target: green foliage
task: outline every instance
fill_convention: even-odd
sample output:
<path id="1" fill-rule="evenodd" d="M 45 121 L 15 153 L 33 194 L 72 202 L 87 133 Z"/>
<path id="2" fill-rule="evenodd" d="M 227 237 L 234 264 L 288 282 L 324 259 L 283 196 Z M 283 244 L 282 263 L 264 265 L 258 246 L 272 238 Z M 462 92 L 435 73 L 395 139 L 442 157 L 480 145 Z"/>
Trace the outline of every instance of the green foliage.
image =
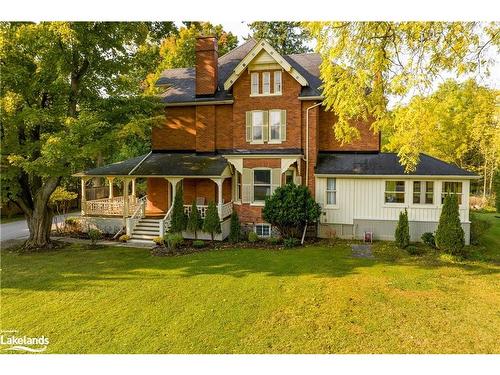
<path id="1" fill-rule="evenodd" d="M 409 229 L 408 214 L 406 208 L 404 211 L 400 212 L 399 217 L 398 223 L 395 232 L 395 241 L 397 246 L 402 249 L 408 247 L 410 239 Z"/>
<path id="2" fill-rule="evenodd" d="M 500 213 L 500 169 L 497 169 L 494 175 L 494 182 L 493 180 L 495 195 L 495 204 L 496 212 L 499 213 Z"/>
<path id="3" fill-rule="evenodd" d="M 214 235 L 221 233 L 220 219 L 217 208 L 214 202 L 210 201 L 206 212 L 206 216 L 203 225 L 203 231 L 209 233 L 210 233 L 212 241 L 214 240 Z"/>
<path id="4" fill-rule="evenodd" d="M 171 216 L 170 232 L 175 233 L 180 233 L 186 229 L 187 222 L 188 218 L 184 211 L 183 198 L 183 188 L 181 183 L 177 186 L 179 186 L 175 195 Z"/>
<path id="5" fill-rule="evenodd" d="M 444 71 L 464 76 L 472 72 L 476 73 L 493 63 L 488 56 L 492 48 L 498 47 L 498 24 L 490 25 L 468 22 L 310 22 L 304 24 L 317 42 L 316 50 L 323 56 L 320 72 L 323 83 L 324 103 L 328 109 L 333 111 L 338 119 L 334 127 L 335 138 L 343 144 L 360 138 L 360 132 L 353 126 L 355 120 L 372 121 L 372 130 L 387 130 L 395 128 L 398 135 L 404 136 L 399 140 L 395 135 L 400 161 L 408 171 L 414 170 L 418 161 L 418 155 L 425 143 L 421 141 L 420 133 L 422 128 L 427 126 L 427 118 L 406 116 L 411 122 L 406 125 L 400 113 L 390 111 L 387 104 L 389 100 L 401 102 L 414 92 L 425 92 Z M 426 114 L 426 108 L 419 108 L 419 113 Z M 407 135 L 401 128 L 411 130 Z"/>
<path id="6" fill-rule="evenodd" d="M 253 243 L 254 243 L 260 240 L 260 239 L 257 234 L 253 231 L 249 231 L 251 232 L 248 232 L 248 242 Z"/>
<path id="7" fill-rule="evenodd" d="M 293 248 L 299 246 L 300 242 L 297 238 L 292 237 L 288 237 L 283 240 L 284 247 L 287 248 Z"/>
<path id="8" fill-rule="evenodd" d="M 277 188 L 272 196 L 266 198 L 265 205 L 262 212 L 265 221 L 277 227 L 282 237 L 286 238 L 291 237 L 299 238 L 306 223 L 312 223 L 317 221 L 321 213 L 320 205 L 312 197 L 308 188 L 304 186 L 292 184 L 287 184 L 284 186 Z"/>
<path id="9" fill-rule="evenodd" d="M 196 240 L 192 242 L 193 247 L 196 248 L 201 248 L 205 247 L 205 242 L 201 240 Z"/>
<path id="10" fill-rule="evenodd" d="M 237 212 L 234 209 L 231 215 L 230 228 L 229 241 L 233 243 L 237 243 L 240 242 L 241 238 L 241 226 Z"/>
<path id="11" fill-rule="evenodd" d="M 125 235 L 121 235 L 119 238 L 119 241 L 122 242 L 126 242 L 130 240 L 132 238 L 128 235 L 124 234 Z"/>
<path id="12" fill-rule="evenodd" d="M 434 248 L 436 247 L 435 238 L 434 234 L 430 232 L 426 232 L 422 234 L 421 239 L 423 243 L 430 247 Z"/>
<path id="13" fill-rule="evenodd" d="M 309 32 L 301 26 L 299 22 L 273 21 L 256 21 L 258 22 L 253 22 L 248 25 L 252 32 L 252 37 L 257 40 L 264 39 L 268 41 L 279 53 L 285 55 L 302 53 L 311 51 L 307 44 L 310 39 Z"/>
<path id="14" fill-rule="evenodd" d="M 179 233 L 168 233 L 164 235 L 163 242 L 167 247 L 168 249 L 173 250 L 177 249 L 178 248 L 183 244 L 184 240 L 183 236 Z"/>
<path id="15" fill-rule="evenodd" d="M 274 245 L 280 244 L 282 242 L 282 238 L 280 237 L 272 237 L 274 236 L 270 237 L 266 240 L 269 244 Z"/>
<path id="16" fill-rule="evenodd" d="M 80 222 L 79 218 L 73 217 L 69 217 L 65 219 L 65 224 L 68 225 L 78 225 Z"/>
<path id="17" fill-rule="evenodd" d="M 478 245 L 481 238 L 491 227 L 491 222 L 481 219 L 475 215 L 471 213 L 470 218 L 471 223 L 470 228 L 470 243 L 473 245 Z"/>
<path id="18" fill-rule="evenodd" d="M 420 246 L 412 245 L 410 245 L 406 247 L 406 251 L 411 255 L 422 255 L 426 253 L 425 248 L 424 248 Z"/>
<path id="19" fill-rule="evenodd" d="M 195 237 L 196 240 L 197 238 L 197 232 L 202 228 L 203 222 L 203 221 L 199 212 L 195 201 L 192 202 L 191 210 L 187 223 L 187 230 L 188 230 L 194 233 Z"/>
<path id="20" fill-rule="evenodd" d="M 461 255 L 463 249 L 465 244 L 464 232 L 461 226 L 459 213 L 458 200 L 455 194 L 447 194 L 445 197 L 435 237 L 436 245 L 438 249 L 452 255 Z"/>
<path id="21" fill-rule="evenodd" d="M 101 239 L 102 239 L 103 235 L 101 231 L 98 229 L 92 228 L 90 229 L 89 229 L 87 234 L 91 241 L 92 246 L 93 245 L 96 245 L 97 241 Z"/>

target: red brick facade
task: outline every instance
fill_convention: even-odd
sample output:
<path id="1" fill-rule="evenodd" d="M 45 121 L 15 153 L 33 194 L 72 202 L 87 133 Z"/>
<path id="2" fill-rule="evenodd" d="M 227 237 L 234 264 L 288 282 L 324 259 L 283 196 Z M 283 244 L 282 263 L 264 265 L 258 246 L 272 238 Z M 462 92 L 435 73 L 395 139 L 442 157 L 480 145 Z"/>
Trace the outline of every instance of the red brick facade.
<path id="1" fill-rule="evenodd" d="M 218 69 L 218 60 L 217 41 L 215 37 L 201 37 L 197 39 L 195 48 L 196 52 L 195 62 L 196 68 L 196 96 L 206 96 L 213 95 L 217 89 Z"/>

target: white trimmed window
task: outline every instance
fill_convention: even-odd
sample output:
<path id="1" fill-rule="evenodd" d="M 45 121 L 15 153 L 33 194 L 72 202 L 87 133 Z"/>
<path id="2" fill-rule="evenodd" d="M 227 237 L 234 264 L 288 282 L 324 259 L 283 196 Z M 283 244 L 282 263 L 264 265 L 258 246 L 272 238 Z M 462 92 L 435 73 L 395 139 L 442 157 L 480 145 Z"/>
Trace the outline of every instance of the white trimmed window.
<path id="1" fill-rule="evenodd" d="M 270 141 L 281 141 L 282 138 L 281 135 L 282 122 L 281 124 L 282 116 L 282 111 L 280 110 L 270 110 L 269 113 L 270 124 L 269 131 L 270 131 L 269 138 Z"/>
<path id="2" fill-rule="evenodd" d="M 256 224 L 254 227 L 255 233 L 260 237 L 270 237 L 271 233 L 271 228 L 270 224 Z"/>
<path id="3" fill-rule="evenodd" d="M 264 112 L 262 111 L 253 111 L 252 114 L 252 140 L 255 141 L 263 141 L 264 139 L 264 133 L 263 135 L 264 127 Z"/>
<path id="4" fill-rule="evenodd" d="M 327 178 L 326 197 L 326 204 L 329 205 L 336 205 L 336 178 Z"/>
<path id="5" fill-rule="evenodd" d="M 263 90 L 262 92 L 265 96 L 266 94 L 269 95 L 270 93 L 270 72 L 263 72 L 262 74 L 263 86 Z"/>
<path id="6" fill-rule="evenodd" d="M 385 203 L 390 204 L 401 203 L 405 203 L 405 181 L 385 181 Z"/>
<path id="7" fill-rule="evenodd" d="M 434 181 L 413 181 L 413 204 L 434 204 Z"/>
<path id="8" fill-rule="evenodd" d="M 280 71 L 275 71 L 274 74 L 274 94 L 281 94 L 282 92 L 282 72 Z"/>
<path id="9" fill-rule="evenodd" d="M 447 194 L 453 194 L 457 196 L 459 205 L 463 204 L 462 203 L 462 191 L 463 193 L 462 186 L 462 182 L 453 182 L 445 181 L 447 182 L 443 182 L 442 188 L 441 201 L 442 205 L 444 203 L 444 199 Z"/>
<path id="10" fill-rule="evenodd" d="M 253 187 L 254 191 L 254 202 L 264 202 L 266 197 L 271 195 L 271 169 L 254 169 Z"/>
<path id="11" fill-rule="evenodd" d="M 258 95 L 259 93 L 259 74 L 258 72 L 255 72 L 251 73 L 251 94 L 254 95 Z"/>

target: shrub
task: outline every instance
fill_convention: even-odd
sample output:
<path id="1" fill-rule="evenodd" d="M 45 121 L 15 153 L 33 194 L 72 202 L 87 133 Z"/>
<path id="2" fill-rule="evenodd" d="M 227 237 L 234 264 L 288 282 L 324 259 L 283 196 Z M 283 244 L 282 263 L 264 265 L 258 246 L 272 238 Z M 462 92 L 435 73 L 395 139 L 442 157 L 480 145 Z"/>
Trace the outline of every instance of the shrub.
<path id="1" fill-rule="evenodd" d="M 164 243 L 164 239 L 161 237 L 154 237 L 152 241 L 158 246 L 162 246 Z"/>
<path id="2" fill-rule="evenodd" d="M 205 242 L 201 240 L 196 240 L 192 242 L 193 247 L 196 248 L 201 248 L 205 247 Z"/>
<path id="3" fill-rule="evenodd" d="M 120 243 L 121 242 L 125 242 L 129 241 L 131 237 L 129 235 L 123 234 L 125 235 L 121 235 L 119 238 Z"/>
<path id="4" fill-rule="evenodd" d="M 250 243 L 254 243 L 258 241 L 259 241 L 259 237 L 258 236 L 255 232 L 251 231 L 248 234 L 248 240 Z"/>
<path id="5" fill-rule="evenodd" d="M 491 223 L 485 220 L 482 220 L 472 214 L 470 217 L 471 222 L 470 231 L 470 238 L 471 244 L 476 245 L 478 245 L 481 237 L 491 226 Z"/>
<path id="6" fill-rule="evenodd" d="M 99 229 L 91 228 L 93 229 L 89 229 L 88 233 L 87 233 L 91 241 L 92 246 L 93 245 L 96 245 L 97 241 L 101 239 L 103 237 L 102 233 Z"/>
<path id="7" fill-rule="evenodd" d="M 170 232 L 175 233 L 179 233 L 186 229 L 187 221 L 187 217 L 184 211 L 183 200 L 183 190 L 181 185 L 177 192 L 175 196 L 174 203 L 172 210 L 172 215 L 171 219 Z"/>
<path id="8" fill-rule="evenodd" d="M 458 200 L 455 194 L 446 194 L 439 221 L 438 227 L 436 231 L 435 239 L 437 248 L 447 253 L 454 255 L 460 255 L 464 247 L 465 243 L 464 232 L 461 226 L 459 214 Z"/>
<path id="9" fill-rule="evenodd" d="M 285 186 L 277 188 L 271 197 L 267 197 L 265 203 L 262 213 L 265 221 L 277 227 L 282 237 L 287 238 L 293 237 L 299 239 L 306 223 L 314 223 L 319 219 L 321 212 L 321 208 L 311 195 L 309 189 L 304 186 L 292 184 L 286 184 Z"/>
<path id="10" fill-rule="evenodd" d="M 436 244 L 435 243 L 435 237 L 433 233 L 429 232 L 426 232 L 422 234 L 421 239 L 423 243 L 433 248 L 435 248 Z"/>
<path id="11" fill-rule="evenodd" d="M 194 201 L 192 202 L 191 211 L 188 221 L 187 222 L 187 230 L 188 230 L 194 233 L 195 237 L 196 240 L 197 238 L 197 233 L 202 227 L 203 221 L 197 208 L 196 202 Z"/>
<path id="12" fill-rule="evenodd" d="M 297 247 L 300 243 L 300 242 L 297 238 L 291 237 L 283 239 L 283 243 L 285 248 L 292 248 Z"/>
<path id="13" fill-rule="evenodd" d="M 210 201 L 208 206 L 205 219 L 203 225 L 203 231 L 210 233 L 212 242 L 214 241 L 214 235 L 222 232 L 221 231 L 220 219 L 217 208 L 214 202 Z"/>
<path id="14" fill-rule="evenodd" d="M 266 240 L 269 244 L 274 245 L 276 245 L 281 243 L 282 241 L 283 240 L 279 237 L 270 237 Z"/>
<path id="15" fill-rule="evenodd" d="M 233 210 L 231 217 L 230 226 L 229 242 L 235 243 L 239 242 L 241 239 L 241 227 L 239 219 L 237 212 Z"/>
<path id="16" fill-rule="evenodd" d="M 495 172 L 495 173 L 493 182 L 495 194 L 495 202 L 496 212 L 499 213 L 500 213 L 500 169 Z"/>
<path id="17" fill-rule="evenodd" d="M 163 241 L 167 247 L 171 250 L 177 249 L 177 248 L 181 246 L 184 241 L 182 234 L 178 233 L 168 233 L 164 236 Z"/>
<path id="18" fill-rule="evenodd" d="M 404 212 L 400 212 L 399 217 L 398 223 L 395 232 L 395 241 L 397 246 L 402 249 L 406 248 L 409 244 L 410 238 L 409 229 L 408 214 L 405 208 Z"/>
<path id="19" fill-rule="evenodd" d="M 424 248 L 413 245 L 409 245 L 408 247 L 407 245 L 406 251 L 411 255 L 422 255 L 425 253 L 425 249 Z"/>
<path id="20" fill-rule="evenodd" d="M 81 223 L 79 218 L 71 217 L 69 217 L 64 220 L 64 225 L 65 229 L 71 232 L 80 232 L 81 230 Z"/>

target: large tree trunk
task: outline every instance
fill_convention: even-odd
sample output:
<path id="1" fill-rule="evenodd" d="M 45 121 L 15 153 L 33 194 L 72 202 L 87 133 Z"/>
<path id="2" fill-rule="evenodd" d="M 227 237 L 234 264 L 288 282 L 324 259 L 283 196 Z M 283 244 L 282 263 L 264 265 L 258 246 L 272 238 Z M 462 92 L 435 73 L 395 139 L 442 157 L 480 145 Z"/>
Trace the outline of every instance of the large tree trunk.
<path id="1" fill-rule="evenodd" d="M 30 236 L 23 246 L 23 251 L 36 251 L 53 247 L 50 237 L 53 217 L 53 210 L 48 206 L 43 207 L 43 204 L 38 204 L 35 208 L 32 215 L 27 217 L 27 222 L 30 234 Z M 39 202 L 35 202 L 36 205 Z"/>

